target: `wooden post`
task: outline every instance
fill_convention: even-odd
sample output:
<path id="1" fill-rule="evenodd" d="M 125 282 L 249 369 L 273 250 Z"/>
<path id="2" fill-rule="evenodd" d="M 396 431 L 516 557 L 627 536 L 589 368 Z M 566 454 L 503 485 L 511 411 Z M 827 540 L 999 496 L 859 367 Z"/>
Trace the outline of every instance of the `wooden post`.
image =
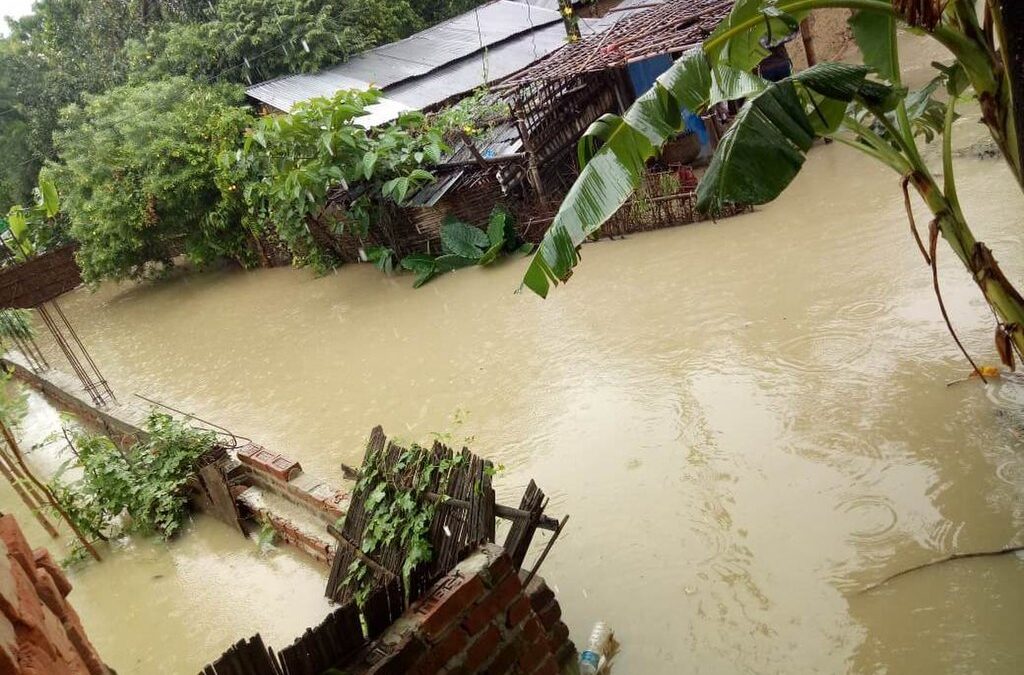
<path id="1" fill-rule="evenodd" d="M 8 459 L 0 452 L 0 472 L 7 480 L 18 495 L 29 509 L 40 524 L 50 536 L 55 538 L 59 536 L 58 532 L 45 516 L 42 510 L 43 506 L 35 495 L 30 495 L 22 484 L 22 479 L 18 473 L 17 467 L 12 464 L 8 467 Z"/>
<path id="2" fill-rule="evenodd" d="M 476 146 L 471 136 L 463 130 L 459 130 L 458 135 L 465 145 L 473 157 L 475 162 L 485 171 L 489 170 L 490 167 L 487 162 Z"/>
<path id="3" fill-rule="evenodd" d="M 523 148 L 527 157 L 527 177 L 530 184 L 541 202 L 545 201 L 546 194 L 536 158 L 536 154 L 533 149 L 526 126 L 521 117 L 516 120 L 518 130 L 523 144 Z"/>
<path id="4" fill-rule="evenodd" d="M 800 31 L 807 62 L 807 67 L 812 67 L 817 63 L 817 59 L 814 45 L 812 33 L 814 22 L 813 15 L 808 15 L 800 24 Z"/>
<path id="5" fill-rule="evenodd" d="M 26 476 L 47 499 L 52 507 L 57 511 L 73 531 L 79 541 L 97 562 L 102 560 L 97 550 L 85 537 L 50 491 L 32 472 L 25 461 L 17 441 L 4 420 L 0 419 L 0 433 L 13 454 L 22 471 Z"/>

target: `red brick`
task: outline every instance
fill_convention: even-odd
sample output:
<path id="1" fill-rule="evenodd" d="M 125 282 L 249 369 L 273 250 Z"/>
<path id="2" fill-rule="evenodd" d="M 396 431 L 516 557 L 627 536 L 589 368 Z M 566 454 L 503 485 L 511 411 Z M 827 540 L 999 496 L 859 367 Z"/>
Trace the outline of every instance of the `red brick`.
<path id="1" fill-rule="evenodd" d="M 42 568 L 48 573 L 63 597 L 66 597 L 72 591 L 72 585 L 68 580 L 60 566 L 54 562 L 49 552 L 44 548 L 38 548 L 33 551 L 34 561 L 37 568 Z"/>
<path id="2" fill-rule="evenodd" d="M 37 628 L 41 626 L 43 621 L 42 603 L 37 594 L 33 581 L 18 564 L 11 564 L 9 568 L 15 583 L 15 595 L 16 601 L 14 618 L 31 628 Z M 10 558 L 0 562 L 6 563 Z"/>
<path id="3" fill-rule="evenodd" d="M 6 546 L 8 555 L 21 565 L 22 569 L 30 575 L 34 576 L 35 570 L 34 556 L 14 516 L 7 514 L 0 517 L 0 538 Z"/>
<path id="4" fill-rule="evenodd" d="M 18 648 L 16 635 L 14 626 L 4 613 L 0 611 L 0 673 L 19 673 L 16 653 Z M 0 561 L 0 567 L 7 563 L 5 558 Z"/>
<path id="5" fill-rule="evenodd" d="M 301 467 L 298 462 L 269 451 L 259 446 L 251 445 L 238 450 L 237 455 L 240 461 L 258 471 L 269 474 L 285 482 L 289 481 L 302 471 Z"/>
<path id="6" fill-rule="evenodd" d="M 529 597 L 535 611 L 539 613 L 544 608 L 555 598 L 554 594 L 548 587 L 542 578 L 535 576 L 525 590 L 525 594 Z"/>
<path id="7" fill-rule="evenodd" d="M 484 672 L 488 675 L 505 675 L 513 670 L 517 658 L 518 644 L 514 639 L 499 650 L 498 655 L 487 666 Z"/>
<path id="8" fill-rule="evenodd" d="M 543 661 L 531 675 L 559 675 L 559 669 L 556 661 L 554 657 L 550 656 Z"/>
<path id="9" fill-rule="evenodd" d="M 520 653 L 518 663 L 521 671 L 525 673 L 530 673 L 542 663 L 546 658 L 551 656 L 551 652 L 546 640 L 542 639 L 528 643 L 524 643 L 523 647 Z"/>
<path id="10" fill-rule="evenodd" d="M 365 675 L 407 675 L 416 663 L 427 651 L 427 647 L 413 635 L 409 634 L 402 639 L 390 654 L 379 661 L 365 671 Z"/>
<path id="11" fill-rule="evenodd" d="M 510 575 L 495 588 L 475 607 L 467 614 L 463 624 L 469 634 L 474 636 L 496 617 L 502 617 L 504 612 L 517 596 L 521 588 L 518 576 Z"/>
<path id="12" fill-rule="evenodd" d="M 66 605 L 64 599 L 50 575 L 45 569 L 36 569 L 36 589 L 42 602 L 59 618 L 63 620 L 66 614 Z"/>
<path id="13" fill-rule="evenodd" d="M 532 609 L 528 599 L 521 595 L 508 609 L 506 617 L 506 627 L 513 628 L 519 625 L 530 613 Z"/>
<path id="14" fill-rule="evenodd" d="M 443 591 L 439 597 L 436 592 L 432 592 L 419 602 L 419 610 L 423 615 L 420 632 L 432 642 L 436 642 L 444 633 L 449 626 L 453 623 L 475 602 L 481 597 L 485 590 L 483 583 L 478 575 L 463 579 L 456 587 Z M 448 576 L 438 584 L 443 584 L 452 578 Z"/>
<path id="15" fill-rule="evenodd" d="M 549 645 L 553 653 L 557 653 L 561 646 L 568 640 L 569 634 L 569 630 L 566 624 L 561 621 L 557 621 L 549 632 L 548 639 Z"/>
<path id="16" fill-rule="evenodd" d="M 546 630 L 550 630 L 561 617 L 561 611 L 560 606 L 554 599 L 549 605 L 537 613 L 542 624 Z"/>
<path id="17" fill-rule="evenodd" d="M 481 667 L 493 656 L 501 638 L 500 634 L 497 628 L 492 625 L 487 628 L 473 643 L 469 648 L 466 653 L 465 667 L 471 672 L 479 672 Z"/>
<path id="18" fill-rule="evenodd" d="M 423 675 L 433 675 L 437 673 L 465 648 L 469 641 L 467 634 L 460 627 L 455 626 L 444 635 L 436 645 L 429 649 L 426 655 L 416 664 L 415 673 Z"/>
<path id="19" fill-rule="evenodd" d="M 504 579 L 508 575 L 514 572 L 514 567 L 509 556 L 504 552 L 489 564 L 489 575 L 491 582 L 491 586 L 493 587 Z"/>
<path id="20" fill-rule="evenodd" d="M 543 635 L 545 635 L 545 631 L 538 618 L 534 616 L 530 616 L 526 621 L 522 629 L 523 638 L 527 642 L 531 642 L 537 640 Z"/>
<path id="21" fill-rule="evenodd" d="M 63 622 L 69 639 L 84 662 L 90 675 L 109 675 L 109 671 L 103 663 L 95 649 L 86 636 L 76 616 L 74 622 L 68 621 Z"/>
<path id="22" fill-rule="evenodd" d="M 0 539 L 0 613 L 13 618 L 19 614 L 17 608 L 18 604 L 17 586 L 12 571 L 12 560 L 8 557 L 6 544 Z"/>

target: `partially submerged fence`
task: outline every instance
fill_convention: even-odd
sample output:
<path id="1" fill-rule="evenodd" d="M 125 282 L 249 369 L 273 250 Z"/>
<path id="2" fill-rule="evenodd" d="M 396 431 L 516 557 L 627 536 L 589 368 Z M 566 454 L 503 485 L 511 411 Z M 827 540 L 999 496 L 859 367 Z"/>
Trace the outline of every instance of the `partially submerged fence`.
<path id="1" fill-rule="evenodd" d="M 219 659 L 205 668 L 202 675 L 320 675 L 327 672 L 431 675 L 435 673 L 472 673 L 485 672 L 506 675 L 557 675 L 561 666 L 575 662 L 576 654 L 556 596 L 543 580 L 516 569 L 506 551 L 492 543 L 479 547 L 430 588 L 429 592 L 403 613 L 399 590 L 393 586 L 378 589 L 363 607 L 362 618 L 352 602 L 331 613 L 321 624 L 308 630 L 291 645 L 277 653 L 266 647 L 259 635 L 236 643 Z"/>
<path id="2" fill-rule="evenodd" d="M 544 515 L 545 497 L 532 481 L 518 509 L 496 504 L 492 482 L 493 466 L 464 447 L 460 453 L 461 461 L 443 478 L 435 471 L 424 496 L 439 503 L 429 529 L 429 542 L 434 553 L 430 563 L 410 574 L 410 594 L 414 599 L 434 580 L 451 569 L 477 544 L 495 541 L 496 517 L 512 520 L 512 527 L 503 546 L 519 567 L 538 527 L 558 532 L 560 523 Z M 334 559 L 326 591 L 327 598 L 343 603 L 351 598 L 351 592 L 343 583 L 350 565 L 358 559 L 369 564 L 378 584 L 401 578 L 403 565 L 408 553 L 402 545 L 395 543 L 386 547 L 374 560 L 362 552 L 364 533 L 367 523 L 367 491 L 358 489 L 354 493 L 342 528 L 329 530 L 339 542 L 339 549 Z M 364 458 L 364 467 L 380 452 L 386 470 L 392 470 L 409 450 L 388 440 L 379 426 L 372 430 Z M 449 461 L 457 454 L 438 440 L 429 450 L 435 466 Z"/>
<path id="3" fill-rule="evenodd" d="M 371 595 L 364 606 L 362 614 L 354 602 L 350 602 L 333 611 L 317 626 L 308 629 L 289 646 L 276 653 L 265 645 L 259 634 L 245 640 L 241 640 L 231 647 L 218 659 L 204 668 L 201 675 L 319 675 L 330 668 L 346 664 L 384 632 L 404 612 L 401 587 L 390 583 Z M 365 617 L 367 632 L 363 633 L 361 615 Z"/>
<path id="4" fill-rule="evenodd" d="M 260 675 L 316 675 L 347 662 L 385 632 L 412 604 L 432 589 L 434 595 L 445 592 L 443 578 L 480 545 L 495 542 L 497 518 L 512 521 L 503 545 L 507 567 L 518 575 L 538 527 L 553 532 L 532 570 L 523 573 L 522 587 L 528 585 L 567 521 L 567 516 L 559 522 L 543 514 L 548 500 L 532 480 L 516 509 L 496 503 L 491 480 L 491 463 L 463 448 L 459 453 L 436 441 L 428 451 L 435 467 L 457 455 L 461 457 L 442 478 L 437 470 L 429 474 L 430 480 L 421 496 L 438 504 L 429 527 L 429 542 L 434 556 L 403 576 L 403 567 L 408 551 L 396 542 L 371 555 L 363 551 L 363 540 L 369 516 L 367 488 L 356 488 L 342 526 L 327 528 L 339 543 L 326 588 L 326 596 L 341 605 L 318 626 L 308 629 L 290 646 L 276 653 L 265 647 L 259 637 L 238 642 L 204 670 L 205 675 L 234 675 L 239 672 Z M 385 469 L 393 469 L 408 456 L 408 449 L 388 440 L 380 426 L 372 430 L 364 458 L 364 469 L 373 461 L 382 462 Z M 361 607 L 356 605 L 353 590 L 343 583 L 351 564 L 361 560 L 372 573 L 372 588 Z M 415 478 L 402 473 L 404 465 L 398 465 L 396 473 L 402 480 Z M 361 471 L 347 470 L 357 478 Z"/>

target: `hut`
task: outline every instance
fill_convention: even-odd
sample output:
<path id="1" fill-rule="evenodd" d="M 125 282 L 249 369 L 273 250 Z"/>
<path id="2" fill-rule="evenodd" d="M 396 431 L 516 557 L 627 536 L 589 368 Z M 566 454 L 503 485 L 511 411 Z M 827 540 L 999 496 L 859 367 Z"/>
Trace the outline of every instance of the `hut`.
<path id="1" fill-rule="evenodd" d="M 436 111 L 484 87 L 508 105 L 509 115 L 475 139 L 462 138 L 432 171 L 438 179 L 409 197 L 404 207 L 392 209 L 363 239 L 343 235 L 333 248 L 347 260 L 357 260 L 366 246 L 383 245 L 400 254 L 436 250 L 442 221 L 450 216 L 475 224 L 484 223 L 495 204 L 503 205 L 515 215 L 520 234 L 526 241 L 539 241 L 550 224 L 557 207 L 578 174 L 575 147 L 583 131 L 603 114 L 623 112 L 681 52 L 699 45 L 731 9 L 732 0 L 623 0 L 609 9 L 606 3 L 578 3 L 580 18 L 570 24 L 559 10 L 569 0 L 496 0 L 398 42 L 378 47 L 318 73 L 282 77 L 249 87 L 247 95 L 270 110 L 289 111 L 297 102 L 349 88 L 379 87 L 383 97 L 360 122 L 369 127 L 390 121 L 406 110 Z M 709 154 L 722 130 L 721 120 L 713 116 L 688 119 L 686 132 L 666 149 L 638 192 L 604 229 L 614 235 L 690 222 L 699 218 L 693 206 L 696 180 L 688 165 Z"/>

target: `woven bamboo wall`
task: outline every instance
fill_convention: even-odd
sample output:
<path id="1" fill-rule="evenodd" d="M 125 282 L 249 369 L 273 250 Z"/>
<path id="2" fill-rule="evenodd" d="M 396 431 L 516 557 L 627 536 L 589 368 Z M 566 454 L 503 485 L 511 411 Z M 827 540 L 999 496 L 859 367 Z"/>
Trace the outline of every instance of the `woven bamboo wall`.
<path id="1" fill-rule="evenodd" d="M 77 246 L 68 245 L 37 256 L 11 267 L 0 269 L 0 308 L 30 308 L 35 307 L 79 286 L 82 282 L 81 273 L 74 257 Z"/>

